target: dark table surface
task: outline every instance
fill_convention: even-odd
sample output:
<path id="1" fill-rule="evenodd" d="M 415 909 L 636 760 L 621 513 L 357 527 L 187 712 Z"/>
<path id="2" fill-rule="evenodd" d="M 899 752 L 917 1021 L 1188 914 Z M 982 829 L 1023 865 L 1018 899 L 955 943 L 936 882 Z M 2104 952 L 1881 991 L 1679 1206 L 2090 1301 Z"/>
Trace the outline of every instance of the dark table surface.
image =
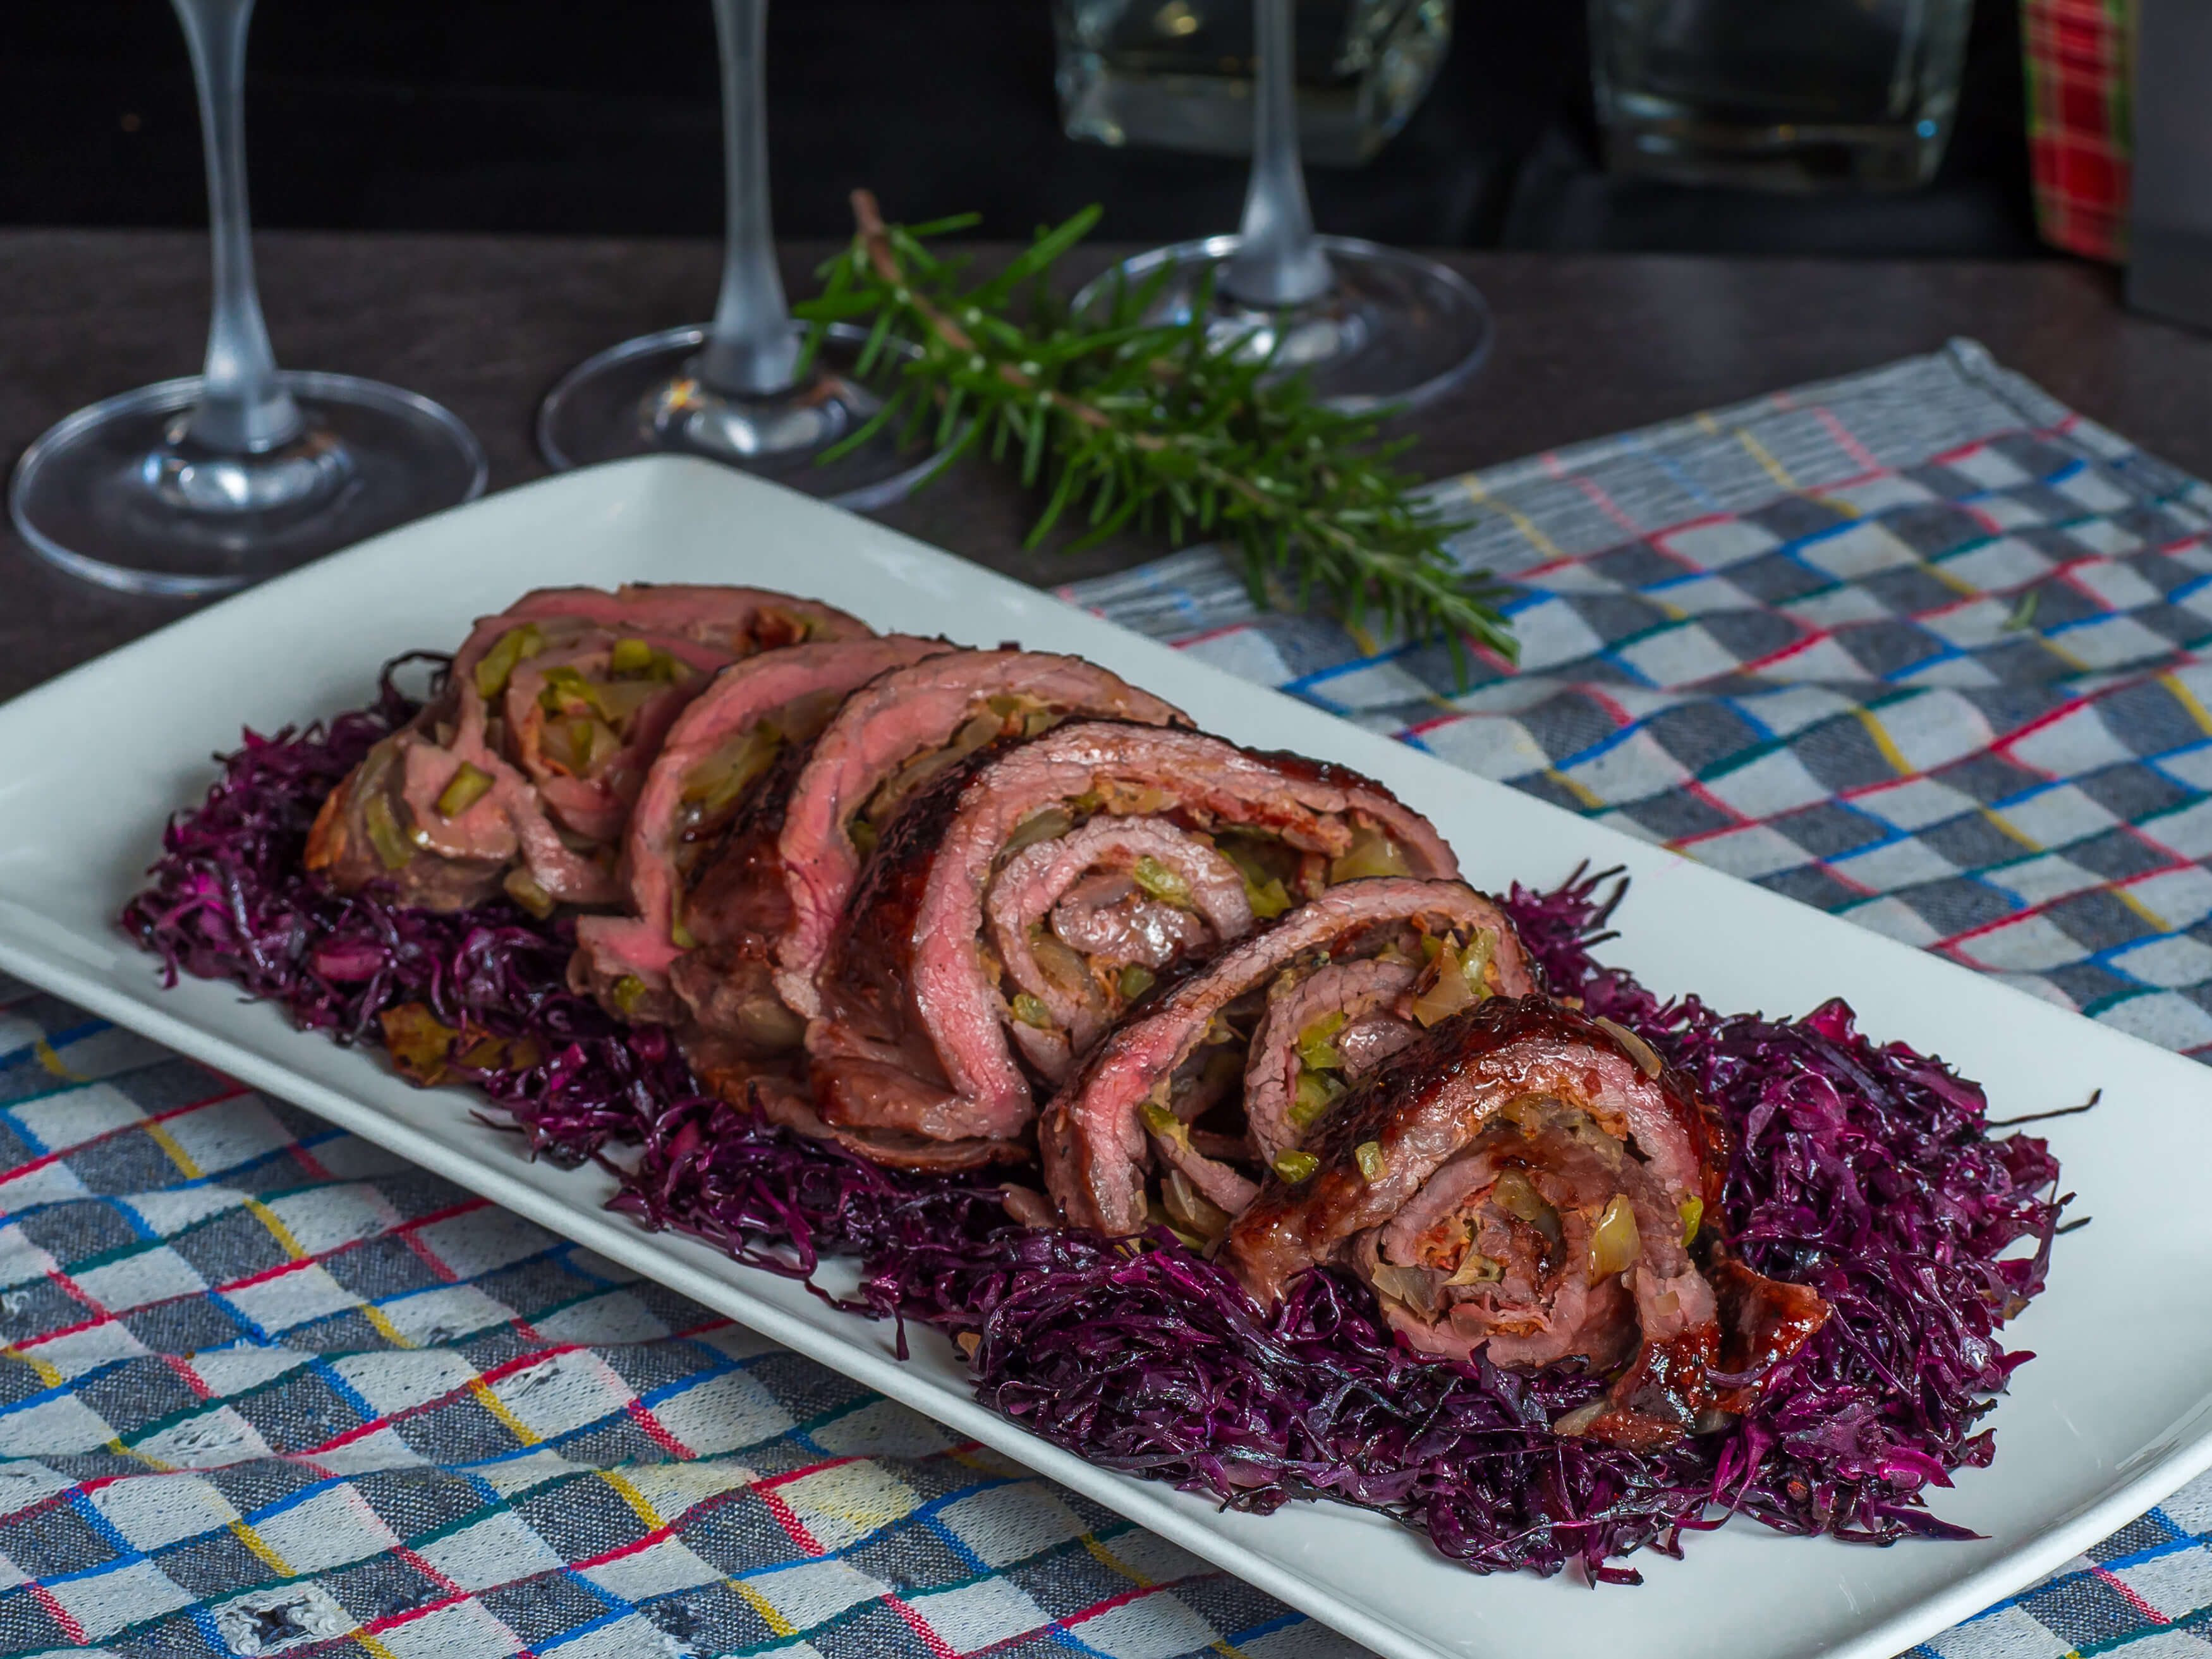
<path id="1" fill-rule="evenodd" d="M 1448 256 L 1485 290 L 1499 319 L 1494 357 L 1467 390 L 1422 412 L 1410 464 L 1431 475 L 1466 470 L 1938 347 L 1952 336 L 1970 335 L 2074 407 L 2194 473 L 2212 473 L 2212 340 L 2126 313 L 2112 275 L 2076 264 L 1820 260 L 1477 253 Z M 544 472 L 528 435 L 536 404 L 560 374 L 584 356 L 629 336 L 699 319 L 711 308 L 719 251 L 708 243 L 280 233 L 258 244 L 265 310 L 281 362 L 389 380 L 445 403 L 475 429 L 489 454 L 492 489 L 519 484 Z M 207 293 L 204 239 L 170 232 L 0 232 L 0 453 L 11 459 L 47 425 L 89 400 L 198 368 Z M 0 528 L 0 699 L 184 614 L 188 605 L 118 596 L 52 571 Z M 1019 549 L 1031 503 L 999 472 L 975 463 L 881 516 L 897 528 L 1027 580 L 1055 581 L 1134 560 L 1151 550 L 1130 544 L 1073 562 Z M 800 293 L 821 247 L 788 249 L 786 279 Z M 1097 249 L 1068 268 L 1079 278 L 1123 250 Z"/>

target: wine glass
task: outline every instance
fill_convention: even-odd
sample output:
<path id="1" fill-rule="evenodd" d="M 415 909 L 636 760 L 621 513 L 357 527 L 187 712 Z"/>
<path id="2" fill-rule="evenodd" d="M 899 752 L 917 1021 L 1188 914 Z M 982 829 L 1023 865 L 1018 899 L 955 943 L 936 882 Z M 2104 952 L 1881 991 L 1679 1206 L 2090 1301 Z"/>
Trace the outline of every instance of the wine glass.
<path id="1" fill-rule="evenodd" d="M 1480 368 L 1490 349 L 1493 330 L 1488 306 L 1469 282 L 1442 264 L 1364 240 L 1315 234 L 1303 179 L 1298 142 L 1291 0 L 1255 0 L 1255 145 L 1240 231 L 1158 248 L 1121 263 L 1080 290 L 1073 304 L 1078 315 L 1103 308 L 1120 283 L 1133 292 L 1158 280 L 1146 308 L 1146 320 L 1186 322 L 1202 311 L 1210 338 L 1256 356 L 1272 352 L 1283 372 L 1307 371 L 1317 398 L 1347 410 L 1424 404 L 1462 383 Z"/>
<path id="2" fill-rule="evenodd" d="M 187 39 L 198 95 L 210 191 L 214 297 L 203 374 L 141 387 L 77 410 L 37 439 L 18 460 L 9 487 L 14 526 L 33 551 L 73 574 L 120 590 L 178 596 L 222 592 L 259 580 L 414 518 L 468 501 L 483 489 L 487 464 L 476 438 L 450 411 L 419 395 L 355 376 L 277 369 L 257 297 L 251 248 L 244 154 L 243 62 L 253 0 L 172 0 Z"/>
<path id="3" fill-rule="evenodd" d="M 803 374 L 799 371 L 802 331 L 789 315 L 776 264 L 769 201 L 764 65 L 767 0 L 714 0 L 721 67 L 726 173 L 726 248 L 718 303 L 711 325 L 684 325 L 623 342 L 586 359 L 558 381 L 540 408 L 536 433 L 542 456 L 557 470 L 647 453 L 682 453 L 707 457 L 860 511 L 886 505 L 907 493 L 937 465 L 938 455 L 915 456 L 888 429 L 824 462 L 823 455 L 860 431 L 883 404 L 855 372 L 868 332 L 851 325 L 833 325 Z M 885 356 L 914 350 L 893 342 Z"/>

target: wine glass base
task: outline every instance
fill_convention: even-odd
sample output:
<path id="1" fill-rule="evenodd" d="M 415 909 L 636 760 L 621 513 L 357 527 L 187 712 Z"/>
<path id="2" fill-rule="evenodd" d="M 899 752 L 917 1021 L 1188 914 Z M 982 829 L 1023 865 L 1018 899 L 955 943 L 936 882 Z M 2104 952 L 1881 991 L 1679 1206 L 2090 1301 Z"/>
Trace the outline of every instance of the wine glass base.
<path id="1" fill-rule="evenodd" d="M 473 435 L 450 411 L 419 395 L 352 376 L 287 370 L 276 377 L 300 408 L 305 425 L 297 439 L 261 454 L 214 453 L 189 437 L 186 422 L 202 392 L 198 376 L 143 387 L 78 410 L 41 435 L 19 459 L 9 487 L 14 526 L 35 554 L 79 577 L 125 592 L 192 596 L 233 590 L 294 568 L 413 519 L 467 501 L 484 489 L 486 458 Z"/>
<path id="2" fill-rule="evenodd" d="M 832 326 L 805 380 L 787 392 L 752 398 L 718 393 L 697 378 L 696 360 L 706 343 L 707 328 L 689 325 L 627 341 L 587 359 L 563 377 L 544 400 L 537 422 L 538 445 L 547 464 L 559 471 L 645 453 L 677 452 L 710 459 L 859 512 L 884 506 L 903 496 L 933 468 L 941 453 L 923 454 L 898 445 L 896 429 L 876 434 L 857 449 L 823 464 L 822 453 L 860 428 L 881 408 L 884 398 L 860 380 L 855 368 L 867 331 L 842 323 Z"/>
<path id="3" fill-rule="evenodd" d="M 1329 291 L 1313 301 L 1278 310 L 1243 304 L 1223 290 L 1224 267 L 1239 246 L 1239 237 L 1226 234 L 1164 247 L 1124 261 L 1083 288 L 1073 304 L 1078 317 L 1101 313 L 1110 304 L 1117 278 L 1133 292 L 1168 267 L 1170 272 L 1145 313 L 1150 323 L 1188 323 L 1200 304 L 1209 278 L 1213 289 L 1206 313 L 1207 337 L 1224 349 L 1242 341 L 1241 351 L 1255 358 L 1274 351 L 1279 373 L 1306 372 L 1316 398 L 1334 407 L 1357 413 L 1388 405 L 1417 408 L 1458 387 L 1476 373 L 1488 356 L 1495 335 L 1491 312 L 1479 290 L 1449 267 L 1412 253 L 1353 238 L 1317 237 L 1335 278 Z"/>

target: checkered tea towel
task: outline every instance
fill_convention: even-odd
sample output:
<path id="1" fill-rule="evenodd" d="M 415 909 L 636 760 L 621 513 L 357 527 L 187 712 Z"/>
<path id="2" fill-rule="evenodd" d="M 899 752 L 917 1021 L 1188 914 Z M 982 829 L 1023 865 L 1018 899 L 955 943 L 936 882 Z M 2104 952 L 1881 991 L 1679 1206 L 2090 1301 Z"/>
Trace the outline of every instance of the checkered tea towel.
<path id="1" fill-rule="evenodd" d="M 1994 364 L 1978 346 L 1959 342 L 1940 354 L 1455 480 L 1441 494 L 1474 524 L 1455 545 L 1465 563 L 1510 580 L 1520 668 L 1482 661 L 1461 690 L 1443 647 L 1390 648 L 1321 618 L 1256 612 L 1233 570 L 1203 550 L 1066 591 L 1100 614 L 1462 765 L 2177 1049 L 2212 1060 L 2212 488 L 2145 455 Z"/>
<path id="2" fill-rule="evenodd" d="M 950 1656 L 1313 1658 L 1350 1652 L 1340 1639 L 1153 1536 L 921 1418 L 372 1146 L 0 977 L 0 1654 L 91 1651 L 144 1659 L 279 1654 L 371 1659 L 658 1659 L 762 1653 L 804 1659 L 950 1659 Z"/>
<path id="3" fill-rule="evenodd" d="M 360 1140 L 37 994 L 0 984 L 0 1655 L 86 1650 L 118 1655 L 653 1656 L 1351 1659 L 1342 1639 L 1071 1493 Z M 2211 1043 L 2187 927 L 2212 911 L 2212 806 L 2191 817 L 2211 720 L 2191 652 L 2211 492 L 2129 451 L 1962 347 L 1940 357 L 1464 480 L 1453 487 L 1481 513 L 1468 556 L 1516 576 L 1527 669 L 1459 694 L 1432 653 L 1377 649 L 1318 619 L 1255 616 L 1209 556 L 1186 556 L 1082 593 L 1108 613 L 1455 759 L 1983 965 L 2010 919 L 2045 919 L 2068 953 L 1996 964 L 2185 1048 Z M 2034 1659 L 2132 1645 L 2135 1659 L 2199 1652 L 2212 1603 L 2212 1480 L 2191 1488 L 2034 1589 L 1930 1643 L 1951 1659 Z"/>

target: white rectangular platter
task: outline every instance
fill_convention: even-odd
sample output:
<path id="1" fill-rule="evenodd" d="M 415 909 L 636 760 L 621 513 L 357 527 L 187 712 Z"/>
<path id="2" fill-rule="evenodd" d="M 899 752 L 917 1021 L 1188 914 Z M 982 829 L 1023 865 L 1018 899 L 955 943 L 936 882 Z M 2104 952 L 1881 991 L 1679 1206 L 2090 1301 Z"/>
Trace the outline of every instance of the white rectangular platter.
<path id="1" fill-rule="evenodd" d="M 0 967 L 376 1141 L 994 1447 L 1167 1536 L 1394 1659 L 1551 1654 L 1766 1659 L 1824 1654 L 1883 1659 L 2046 1573 L 2212 1463 L 2212 1076 L 2199 1066 L 1999 984 L 1599 827 L 1228 675 L 869 522 L 699 462 L 651 459 L 560 477 L 405 528 L 216 605 L 0 708 Z M 610 1178 L 526 1161 L 515 1139 L 477 1123 L 463 1093 L 412 1090 L 370 1054 L 338 1048 L 222 984 L 188 981 L 171 992 L 112 925 L 175 807 L 197 801 L 244 725 L 265 732 L 366 702 L 379 664 L 404 650 L 457 642 L 471 620 L 536 586 L 630 580 L 755 582 L 822 597 L 885 629 L 1081 653 L 1190 710 L 1205 726 L 1243 743 L 1300 750 L 1367 770 L 1438 822 L 1478 884 L 1553 884 L 1581 860 L 1628 866 L 1635 882 L 1608 955 L 1665 992 L 1695 989 L 1720 1007 L 1794 1014 L 1842 994 L 1873 1034 L 1939 1054 L 1986 1085 L 1999 1116 L 2066 1106 L 2104 1089 L 2098 1110 L 2047 1126 L 2088 1227 L 2061 1241 L 2047 1291 L 2006 1334 L 2036 1352 L 1995 1413 L 1996 1462 L 1936 1496 L 1938 1512 L 1987 1538 L 1878 1549 L 1776 1536 L 1745 1522 L 1692 1540 L 1686 1561 L 1641 1556 L 1642 1589 L 1592 1590 L 1570 1580 L 1471 1577 L 1395 1523 L 1333 1504 L 1297 1504 L 1267 1518 L 1219 1513 L 1209 1501 L 1096 1468 L 980 1409 L 949 1345 L 925 1331 L 909 1363 L 895 1359 L 889 1328 L 833 1312 L 798 1286 L 602 1211 Z"/>

